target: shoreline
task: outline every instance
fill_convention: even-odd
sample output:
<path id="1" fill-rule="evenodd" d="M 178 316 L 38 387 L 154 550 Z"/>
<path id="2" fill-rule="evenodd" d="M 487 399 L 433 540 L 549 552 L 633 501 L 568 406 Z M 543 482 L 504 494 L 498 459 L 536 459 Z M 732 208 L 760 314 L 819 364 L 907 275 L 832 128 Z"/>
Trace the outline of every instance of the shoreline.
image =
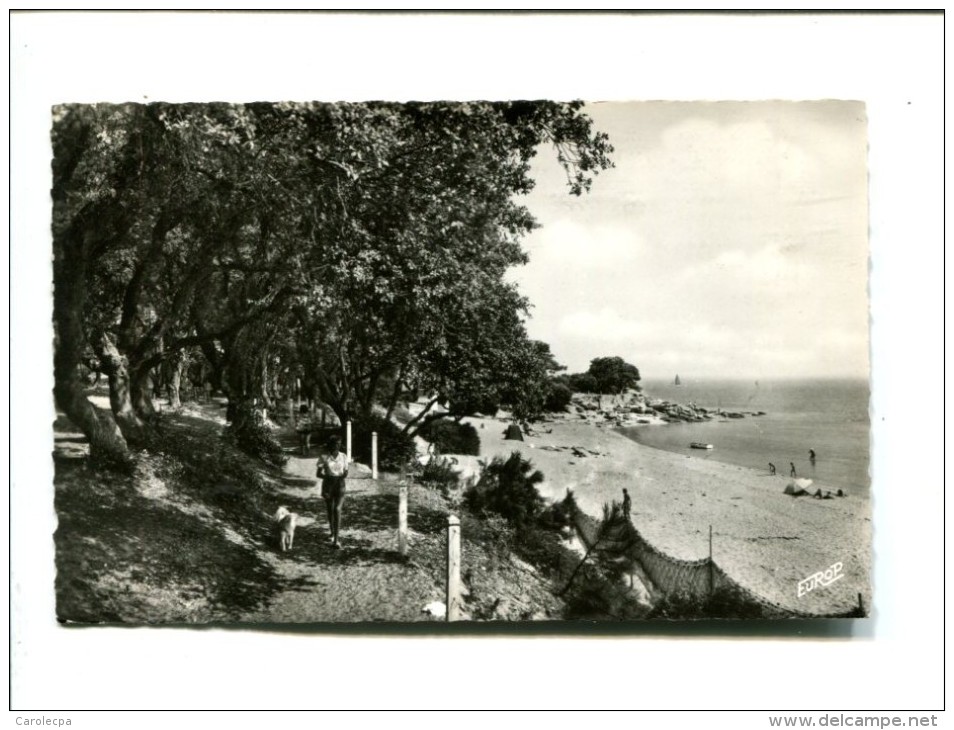
<path id="1" fill-rule="evenodd" d="M 480 435 L 483 460 L 518 451 L 545 475 L 539 491 L 548 500 L 561 500 L 571 488 L 582 510 L 599 518 L 604 503 L 621 500 L 624 486 L 631 493 L 633 524 L 653 546 L 675 559 L 696 560 L 709 556 L 709 525 L 713 531 L 713 560 L 738 583 L 765 599 L 792 611 L 823 614 L 841 613 L 857 606 L 859 592 L 869 613 L 871 604 L 871 504 L 867 494 L 851 493 L 846 497 L 822 500 L 806 496 L 796 498 L 782 493 L 790 478 L 769 475 L 750 468 L 672 452 L 637 443 L 611 427 L 566 419 L 548 421 L 542 425 L 551 433 L 538 432 L 521 442 L 502 439 L 506 423 L 498 419 L 470 418 Z M 798 597 L 798 582 L 839 562 L 844 578 Z M 575 456 L 568 447 L 576 447 L 587 456 Z M 830 487 L 816 483 L 824 491 Z"/>
<path id="2" fill-rule="evenodd" d="M 642 448 L 655 450 L 681 457 L 689 456 L 691 458 L 698 459 L 744 469 L 766 477 L 771 476 L 767 470 L 746 464 L 725 460 L 719 457 L 724 453 L 717 448 L 709 451 L 703 451 L 699 454 L 693 453 L 687 455 L 674 449 L 643 442 L 629 436 L 624 432 L 647 427 L 644 425 L 638 426 L 628 426 L 612 429 L 624 438 Z M 854 483 L 833 484 L 824 478 L 818 478 L 813 471 L 806 473 L 799 473 L 798 478 L 810 479 L 812 483 L 809 490 L 812 494 L 816 488 L 821 488 L 823 493 L 829 490 L 833 495 L 840 489 L 853 495 L 866 497 L 871 489 Z M 776 476 L 788 481 L 792 478 L 787 476 L 784 464 L 780 461 Z M 663 427 L 671 424 L 662 423 Z"/>

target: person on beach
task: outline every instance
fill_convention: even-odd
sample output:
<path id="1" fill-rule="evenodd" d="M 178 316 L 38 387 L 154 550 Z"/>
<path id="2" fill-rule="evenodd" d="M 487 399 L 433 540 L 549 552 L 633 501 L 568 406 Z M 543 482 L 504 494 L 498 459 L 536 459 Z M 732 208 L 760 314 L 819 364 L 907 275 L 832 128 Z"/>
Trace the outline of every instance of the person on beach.
<path id="1" fill-rule="evenodd" d="M 345 495 L 345 481 L 348 475 L 348 464 L 347 455 L 340 451 L 340 442 L 337 436 L 332 436 L 327 443 L 326 450 L 318 459 L 316 469 L 316 476 L 321 478 L 321 495 L 325 500 L 333 548 L 340 549 L 339 535 L 342 507 Z"/>
<path id="2" fill-rule="evenodd" d="M 622 507 L 624 516 L 628 519 L 630 519 L 631 511 L 631 499 L 627 489 L 623 487 L 623 496 Z"/>
<path id="3" fill-rule="evenodd" d="M 302 457 L 308 457 L 310 449 L 310 443 L 312 428 L 312 422 L 310 416 L 308 406 L 302 403 L 295 420 L 295 428 L 299 438 L 300 453 Z"/>
<path id="4" fill-rule="evenodd" d="M 809 455 L 810 461 L 813 465 L 814 464 L 816 459 L 816 455 L 813 449 L 809 449 Z"/>
<path id="5" fill-rule="evenodd" d="M 790 462 L 790 475 L 792 478 L 796 478 L 796 470 L 793 462 Z"/>
<path id="6" fill-rule="evenodd" d="M 769 462 L 768 466 L 769 466 L 770 475 L 776 475 L 776 468 L 774 464 L 770 462 Z"/>

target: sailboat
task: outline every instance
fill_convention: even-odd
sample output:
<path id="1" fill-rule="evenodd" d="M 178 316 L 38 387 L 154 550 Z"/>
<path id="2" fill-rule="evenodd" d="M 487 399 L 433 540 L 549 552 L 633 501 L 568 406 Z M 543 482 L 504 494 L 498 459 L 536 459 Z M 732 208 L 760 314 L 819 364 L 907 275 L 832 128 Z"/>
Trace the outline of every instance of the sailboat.
<path id="1" fill-rule="evenodd" d="M 676 374 L 674 382 L 674 385 L 678 386 L 681 385 L 681 381 L 678 374 Z"/>

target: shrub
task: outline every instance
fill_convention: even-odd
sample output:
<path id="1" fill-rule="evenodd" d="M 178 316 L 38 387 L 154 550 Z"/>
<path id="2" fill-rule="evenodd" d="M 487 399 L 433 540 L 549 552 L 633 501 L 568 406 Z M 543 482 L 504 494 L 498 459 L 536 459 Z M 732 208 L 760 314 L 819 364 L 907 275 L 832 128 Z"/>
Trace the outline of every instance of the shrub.
<path id="1" fill-rule="evenodd" d="M 444 420 L 436 420 L 428 423 L 418 431 L 418 435 L 434 444 L 440 453 L 470 455 L 479 456 L 480 448 L 480 440 L 476 429 L 470 424 Z"/>
<path id="2" fill-rule="evenodd" d="M 417 481 L 425 487 L 434 488 L 438 489 L 444 497 L 448 497 L 452 488 L 456 487 L 458 483 L 458 475 L 453 469 L 453 465 L 440 459 L 431 459 L 421 470 L 417 477 Z"/>
<path id="3" fill-rule="evenodd" d="M 230 402 L 229 409 L 231 420 L 226 433 L 233 439 L 236 446 L 245 453 L 275 466 L 283 466 L 288 460 L 281 445 L 272 432 L 264 423 L 260 410 L 253 407 L 251 403 L 247 401 Z"/>
<path id="4" fill-rule="evenodd" d="M 398 471 L 410 464 L 417 454 L 415 443 L 412 436 L 402 432 L 401 428 L 390 421 L 380 417 L 372 417 L 366 420 L 353 422 L 353 434 L 352 455 L 355 460 L 367 464 L 371 463 L 372 432 L 378 432 L 378 465 L 380 470 L 393 472 Z"/>
<path id="5" fill-rule="evenodd" d="M 658 601 L 653 607 L 647 618 L 679 619 L 703 619 L 714 618 L 735 619 L 764 617 L 762 607 L 747 598 L 740 592 L 729 587 L 721 587 L 707 595 L 671 594 Z"/>
<path id="6" fill-rule="evenodd" d="M 514 452 L 505 460 L 497 457 L 487 465 L 479 482 L 464 494 L 465 506 L 475 513 L 495 513 L 505 517 L 513 526 L 522 527 L 530 525 L 543 510 L 544 502 L 536 487 L 545 478 L 539 470 L 534 470 L 531 462 L 523 458 L 519 452 Z"/>
<path id="7" fill-rule="evenodd" d="M 569 384 L 570 389 L 574 392 L 587 393 L 593 393 L 597 392 L 598 385 L 596 379 L 588 373 L 579 373 L 568 376 Z"/>
<path id="8" fill-rule="evenodd" d="M 566 603 L 564 618 L 570 620 L 634 620 L 648 617 L 646 608 L 634 601 L 627 586 L 616 579 L 607 576 L 594 566 L 586 566 L 573 588 L 565 597 Z"/>
<path id="9" fill-rule="evenodd" d="M 572 527 L 573 523 L 573 513 L 571 510 L 575 508 L 575 502 L 568 508 L 566 500 L 549 505 L 538 517 L 537 524 L 544 529 L 558 532 L 568 526 Z M 572 499 L 571 495 L 568 499 Z"/>
<path id="10" fill-rule="evenodd" d="M 568 386 L 561 383 L 554 382 L 551 385 L 544 404 L 544 409 L 548 412 L 561 412 L 565 410 L 572 400 L 572 391 Z"/>
<path id="11" fill-rule="evenodd" d="M 578 559 L 576 555 L 566 547 L 562 538 L 557 530 L 553 529 L 552 524 L 542 524 L 539 519 L 535 524 L 529 527 L 519 529 L 513 550 L 519 557 L 543 571 L 550 576 L 556 577 L 559 581 L 571 571 Z"/>

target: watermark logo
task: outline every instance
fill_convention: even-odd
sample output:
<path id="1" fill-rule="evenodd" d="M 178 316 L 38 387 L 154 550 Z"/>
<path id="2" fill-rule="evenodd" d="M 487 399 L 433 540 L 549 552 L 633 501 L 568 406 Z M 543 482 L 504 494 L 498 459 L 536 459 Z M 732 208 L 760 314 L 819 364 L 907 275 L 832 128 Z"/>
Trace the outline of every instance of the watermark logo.
<path id="1" fill-rule="evenodd" d="M 837 562 L 825 570 L 817 572 L 798 582 L 798 597 L 801 597 L 818 587 L 823 587 L 828 586 L 845 576 L 842 572 L 843 562 Z"/>

